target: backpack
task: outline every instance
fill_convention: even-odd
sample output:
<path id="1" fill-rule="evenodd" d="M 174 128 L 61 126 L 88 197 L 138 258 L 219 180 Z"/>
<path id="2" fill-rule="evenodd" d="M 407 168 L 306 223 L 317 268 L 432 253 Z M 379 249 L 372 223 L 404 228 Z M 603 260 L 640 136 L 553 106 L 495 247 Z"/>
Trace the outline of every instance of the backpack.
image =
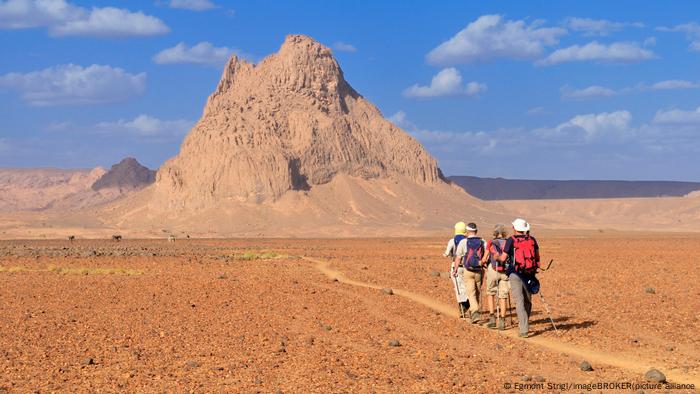
<path id="1" fill-rule="evenodd" d="M 498 258 L 503 251 L 505 246 L 506 240 L 501 238 L 497 238 L 489 241 L 488 247 L 490 254 L 490 261 L 492 266 L 494 270 L 498 272 L 502 272 L 506 271 L 506 263 L 498 261 Z"/>
<path id="2" fill-rule="evenodd" d="M 457 248 L 462 239 L 466 238 L 466 236 L 462 234 L 459 234 L 454 236 L 454 246 L 452 250 L 452 256 L 455 256 L 456 254 Z"/>
<path id="3" fill-rule="evenodd" d="M 483 241 L 480 237 L 467 237 L 467 250 L 465 255 L 462 260 L 462 266 L 469 271 L 476 272 L 481 271 L 481 260 L 484 254 Z"/>
<path id="4" fill-rule="evenodd" d="M 530 273 L 534 273 L 540 264 L 537 260 L 535 247 L 536 243 L 534 238 L 533 238 L 528 235 L 520 237 L 512 236 L 513 244 L 513 262 L 514 268 L 517 272 Z"/>

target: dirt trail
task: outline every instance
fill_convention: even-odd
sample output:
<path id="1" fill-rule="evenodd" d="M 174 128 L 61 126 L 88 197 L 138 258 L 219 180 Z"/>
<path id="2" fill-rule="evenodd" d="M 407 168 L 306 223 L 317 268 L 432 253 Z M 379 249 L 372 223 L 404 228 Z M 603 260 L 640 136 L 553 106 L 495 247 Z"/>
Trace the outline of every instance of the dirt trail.
<path id="1" fill-rule="evenodd" d="M 497 335 L 503 335 L 515 340 L 521 340 L 534 344 L 552 351 L 563 353 L 584 359 L 595 364 L 604 364 L 622 369 L 642 375 L 652 367 L 662 370 L 669 381 L 675 383 L 692 384 L 700 388 L 700 377 L 695 374 L 687 374 L 664 366 L 661 362 L 641 359 L 622 354 L 613 354 L 587 348 L 582 346 L 563 343 L 550 338 L 532 337 L 525 339 L 519 338 L 515 330 L 500 331 L 488 330 Z M 331 268 L 329 262 L 311 257 L 301 256 L 305 260 L 314 263 L 316 268 L 330 278 L 349 285 L 375 289 L 380 289 L 388 287 L 360 281 L 349 278 L 341 271 Z M 393 293 L 423 305 L 435 311 L 450 317 L 459 318 L 459 313 L 455 308 L 428 297 L 397 288 L 392 288 Z M 472 327 L 482 327 L 476 325 Z"/>

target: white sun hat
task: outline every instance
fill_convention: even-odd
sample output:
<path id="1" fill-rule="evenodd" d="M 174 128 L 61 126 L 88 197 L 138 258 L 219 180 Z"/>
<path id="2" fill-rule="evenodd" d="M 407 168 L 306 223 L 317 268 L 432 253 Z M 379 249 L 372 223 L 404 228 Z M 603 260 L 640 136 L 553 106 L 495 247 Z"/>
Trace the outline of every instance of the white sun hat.
<path id="1" fill-rule="evenodd" d="M 525 220 L 521 218 L 517 218 L 512 222 L 513 228 L 514 226 L 515 231 L 524 232 L 530 231 L 530 227 L 529 223 Z"/>

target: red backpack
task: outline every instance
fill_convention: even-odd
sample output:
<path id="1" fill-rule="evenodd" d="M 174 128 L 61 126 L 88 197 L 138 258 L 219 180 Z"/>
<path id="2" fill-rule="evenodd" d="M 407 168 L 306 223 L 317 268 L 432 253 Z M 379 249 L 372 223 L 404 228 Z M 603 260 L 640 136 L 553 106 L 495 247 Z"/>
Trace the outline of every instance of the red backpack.
<path id="1" fill-rule="evenodd" d="M 506 266 L 505 262 L 498 261 L 498 258 L 503 251 L 505 246 L 506 240 L 501 238 L 497 238 L 492 240 L 488 244 L 488 249 L 490 253 L 490 261 L 494 270 L 498 272 L 502 272 L 506 271 Z"/>
<path id="2" fill-rule="evenodd" d="M 512 236 L 513 244 L 513 260 L 514 267 L 517 272 L 530 273 L 534 273 L 539 266 L 539 261 L 537 260 L 535 247 L 536 243 L 534 238 L 533 238 L 528 235 L 523 236 Z"/>

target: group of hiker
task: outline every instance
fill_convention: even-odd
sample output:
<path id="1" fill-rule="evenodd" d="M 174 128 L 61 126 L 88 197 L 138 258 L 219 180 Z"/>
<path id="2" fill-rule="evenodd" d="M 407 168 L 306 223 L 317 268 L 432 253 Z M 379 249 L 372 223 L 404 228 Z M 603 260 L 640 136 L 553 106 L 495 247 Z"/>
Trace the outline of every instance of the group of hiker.
<path id="1" fill-rule="evenodd" d="M 453 283 L 461 317 L 475 323 L 481 322 L 481 294 L 484 276 L 486 280 L 486 291 L 489 313 L 487 327 L 500 330 L 505 330 L 506 303 L 510 304 L 509 293 L 512 293 L 518 319 L 519 333 L 520 337 L 527 337 L 529 329 L 528 324 L 532 307 L 531 296 L 539 291 L 539 283 L 535 276 L 540 264 L 539 247 L 535 238 L 530 235 L 530 225 L 526 220 L 519 218 L 512 222 L 513 234 L 509 237 L 505 224 L 497 224 L 493 230 L 493 238 L 487 241 L 478 236 L 478 229 L 476 223 L 457 222 L 454 227 L 454 237 L 449 240 L 444 255 L 451 258 L 450 276 Z"/>

